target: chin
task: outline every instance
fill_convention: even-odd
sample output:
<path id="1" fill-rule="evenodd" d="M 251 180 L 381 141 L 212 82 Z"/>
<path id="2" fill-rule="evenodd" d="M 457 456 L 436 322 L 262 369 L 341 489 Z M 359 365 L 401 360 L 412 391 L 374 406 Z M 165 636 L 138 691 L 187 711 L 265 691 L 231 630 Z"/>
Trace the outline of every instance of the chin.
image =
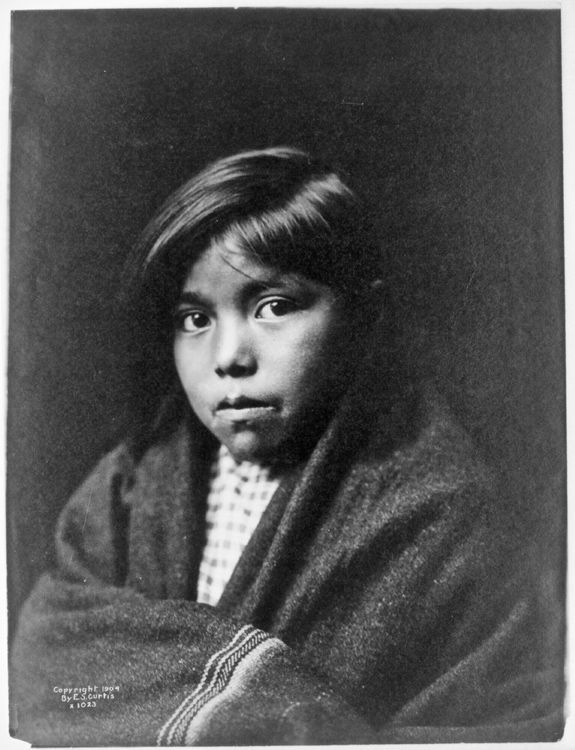
<path id="1" fill-rule="evenodd" d="M 278 456 L 279 450 L 276 446 L 271 446 L 263 441 L 258 436 L 246 434 L 236 435 L 230 439 L 222 441 L 226 446 L 234 458 L 237 462 L 246 461 L 257 463 L 262 463 L 272 461 Z"/>

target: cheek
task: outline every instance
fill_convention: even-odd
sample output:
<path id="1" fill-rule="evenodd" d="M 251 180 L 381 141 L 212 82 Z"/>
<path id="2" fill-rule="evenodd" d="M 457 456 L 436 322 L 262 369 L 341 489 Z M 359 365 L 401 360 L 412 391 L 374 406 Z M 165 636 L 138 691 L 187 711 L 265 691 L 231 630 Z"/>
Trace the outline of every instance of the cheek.
<path id="1" fill-rule="evenodd" d="M 197 356 L 193 356 L 184 347 L 180 346 L 176 343 L 174 346 L 174 358 L 175 368 L 182 386 L 187 395 L 190 400 L 199 398 L 201 390 L 202 374 L 201 359 Z"/>
<path id="2" fill-rule="evenodd" d="M 346 343 L 342 338 L 340 327 L 330 326 L 325 328 L 317 327 L 304 331 L 288 347 L 284 347 L 281 366 L 283 380 L 287 387 L 308 403 L 324 395 L 328 391 L 339 386 L 347 371 L 346 362 L 352 354 L 347 350 Z"/>
<path id="3" fill-rule="evenodd" d="M 342 363 L 353 357 L 353 350 L 350 333 L 346 324 L 337 317 L 309 331 L 307 337 L 302 343 L 301 350 L 312 366 L 330 370 L 340 367 Z"/>
<path id="4" fill-rule="evenodd" d="M 189 365 L 185 354 L 176 341 L 173 348 L 173 357 L 176 371 L 182 386 L 186 387 L 187 382 L 189 379 L 188 370 L 189 372 Z"/>

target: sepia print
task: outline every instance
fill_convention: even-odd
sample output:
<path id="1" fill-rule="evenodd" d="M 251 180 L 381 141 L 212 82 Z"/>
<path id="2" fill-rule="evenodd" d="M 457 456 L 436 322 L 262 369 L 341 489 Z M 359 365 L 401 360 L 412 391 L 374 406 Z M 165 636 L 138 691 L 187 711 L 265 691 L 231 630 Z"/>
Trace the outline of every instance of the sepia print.
<path id="1" fill-rule="evenodd" d="M 560 11 L 555 9 L 430 10 L 426 9 L 258 8 L 19 10 L 12 14 L 8 460 L 7 497 L 10 726 L 12 736 L 38 746 L 262 745 L 557 741 L 564 733 L 566 500 Z"/>

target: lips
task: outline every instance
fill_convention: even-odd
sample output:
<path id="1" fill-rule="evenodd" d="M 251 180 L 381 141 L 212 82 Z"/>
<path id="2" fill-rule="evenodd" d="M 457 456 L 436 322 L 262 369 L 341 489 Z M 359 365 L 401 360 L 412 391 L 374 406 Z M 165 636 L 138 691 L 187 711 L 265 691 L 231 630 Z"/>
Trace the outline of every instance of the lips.
<path id="1" fill-rule="evenodd" d="M 219 403 L 216 409 L 216 415 L 220 418 L 230 422 L 238 422 L 254 420 L 265 418 L 277 410 L 275 405 L 265 401 L 242 396 L 226 398 Z"/>

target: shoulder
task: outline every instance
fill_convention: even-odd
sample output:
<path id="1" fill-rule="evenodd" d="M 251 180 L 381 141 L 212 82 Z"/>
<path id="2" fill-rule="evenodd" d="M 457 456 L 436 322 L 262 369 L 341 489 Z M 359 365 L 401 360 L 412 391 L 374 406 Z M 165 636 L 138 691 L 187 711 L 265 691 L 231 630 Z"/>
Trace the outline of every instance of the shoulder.
<path id="1" fill-rule="evenodd" d="M 72 495 L 66 504 L 60 516 L 59 526 L 72 523 L 78 515 L 87 521 L 89 517 L 98 516 L 99 509 L 109 506 L 111 498 L 119 493 L 133 481 L 135 465 L 126 443 L 122 442 L 115 447 L 98 460 L 92 470 Z"/>
<path id="2" fill-rule="evenodd" d="M 115 498 L 124 502 L 133 500 L 141 488 L 163 483 L 176 472 L 187 471 L 189 467 L 190 449 L 189 433 L 183 423 L 177 426 L 161 440 L 147 447 L 146 451 L 141 455 L 135 454 L 129 440 L 122 441 L 98 460 L 93 469 L 71 497 L 66 507 L 68 513 L 78 508 L 85 512 L 88 506 L 94 510 L 103 505 L 107 505 Z"/>
<path id="3" fill-rule="evenodd" d="M 141 497 L 189 468 L 189 441 L 187 431 L 183 425 L 179 425 L 161 441 L 152 445 L 140 456 L 135 455 L 128 440 L 121 442 L 97 461 L 93 469 L 72 495 L 61 512 L 58 525 L 58 533 L 78 525 L 82 527 L 83 535 L 95 537 L 98 533 L 102 534 L 122 509 L 138 502 Z"/>
<path id="4" fill-rule="evenodd" d="M 463 491 L 470 487 L 490 493 L 496 491 L 498 480 L 497 474 L 484 458 L 474 440 L 456 418 L 443 396 L 429 384 L 422 387 L 417 394 L 414 408 L 409 440 L 401 444 L 390 460 L 401 471 L 404 479 L 440 492 L 450 491 Z"/>
<path id="5" fill-rule="evenodd" d="M 379 520 L 383 527 L 391 521 L 396 525 L 450 527 L 454 537 L 469 533 L 471 528 L 481 528 L 486 536 L 499 526 L 497 518 L 502 511 L 498 475 L 486 462 L 471 437 L 455 418 L 446 401 L 432 386 L 425 385 L 412 393 L 408 405 L 403 403 L 395 407 L 396 413 L 378 415 L 365 451 L 354 467 L 356 479 L 361 485 L 360 505 L 373 522 Z"/>
<path id="6" fill-rule="evenodd" d="M 121 562 L 127 556 L 133 518 L 137 513 L 144 528 L 162 514 L 172 513 L 173 496 L 187 492 L 190 469 L 190 439 L 185 424 L 180 424 L 161 440 L 149 446 L 141 456 L 135 455 L 128 441 L 119 444 L 99 460 L 93 470 L 68 501 L 60 514 L 56 530 L 56 550 L 60 569 L 71 576 L 86 578 L 92 574 L 111 584 L 123 580 L 125 564 Z"/>

